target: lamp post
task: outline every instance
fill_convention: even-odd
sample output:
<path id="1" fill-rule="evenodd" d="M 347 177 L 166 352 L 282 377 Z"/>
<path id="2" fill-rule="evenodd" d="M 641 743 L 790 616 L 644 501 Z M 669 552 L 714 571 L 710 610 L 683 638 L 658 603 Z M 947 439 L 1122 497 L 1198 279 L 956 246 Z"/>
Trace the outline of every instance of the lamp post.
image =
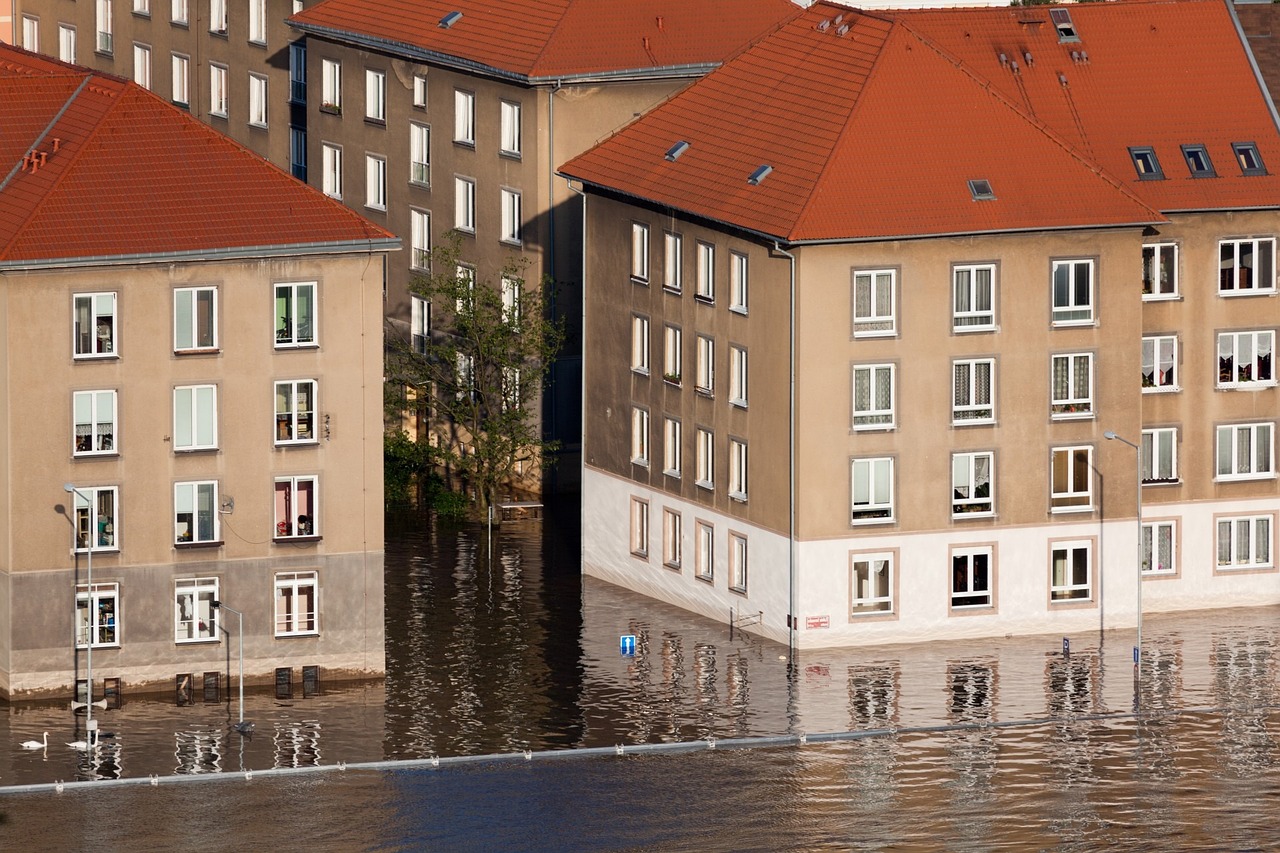
<path id="1" fill-rule="evenodd" d="M 229 611 L 238 616 L 239 652 L 239 720 L 233 727 L 238 733 L 245 734 L 252 730 L 254 724 L 245 722 L 244 717 L 244 661 L 243 638 L 243 613 L 226 605 L 222 601 L 215 599 L 211 603 L 214 610 L 221 609 Z"/>
<path id="2" fill-rule="evenodd" d="M 1141 674 L 1142 618 L 1143 609 L 1142 602 L 1142 573 L 1144 552 L 1142 538 L 1143 534 L 1142 521 L 1142 451 L 1140 446 L 1111 431 L 1105 431 L 1104 438 L 1108 440 L 1117 440 L 1135 450 L 1136 468 L 1137 543 L 1137 606 L 1137 635 L 1134 656 L 1135 674 L 1140 680 Z"/>
<path id="3" fill-rule="evenodd" d="M 65 483 L 63 487 L 67 493 L 84 500 L 87 504 L 90 523 L 88 537 L 86 544 L 86 569 L 87 603 L 86 670 L 87 681 L 86 700 L 86 742 L 91 746 L 95 745 L 96 730 L 92 716 L 93 700 L 92 650 L 95 640 L 96 630 L 93 591 L 92 566 L 94 543 L 92 516 L 93 503 L 89 495 L 77 489 L 70 483 Z M 72 516 L 73 536 L 78 537 L 79 531 L 73 498 Z M 73 710 L 78 703 L 73 699 Z M 73 553 L 75 542 L 73 537 Z"/>

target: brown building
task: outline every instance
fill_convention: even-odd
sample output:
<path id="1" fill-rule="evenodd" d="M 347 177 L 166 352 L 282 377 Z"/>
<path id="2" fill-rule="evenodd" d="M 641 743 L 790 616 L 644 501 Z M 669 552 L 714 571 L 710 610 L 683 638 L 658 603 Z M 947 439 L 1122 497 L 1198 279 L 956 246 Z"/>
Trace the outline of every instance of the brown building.
<path id="1" fill-rule="evenodd" d="M 246 674 L 259 677 L 278 667 L 321 666 L 330 678 L 383 671 L 381 300 L 384 254 L 399 241 L 132 83 L 0 46 L 0 328 L 6 341 L 0 394 L 13 417 L 0 433 L 0 478 L 8 484 L 0 508 L 0 690 L 5 696 L 64 690 L 85 677 L 90 647 L 94 682 L 116 677 L 133 686 L 222 670 L 241 627 L 212 606 L 217 600 L 242 613 Z"/>
<path id="2" fill-rule="evenodd" d="M 1278 122 L 1229 6 L 1215 0 L 866 13 L 821 3 L 561 169 L 588 192 L 583 571 L 712 616 L 757 623 L 764 634 L 810 647 L 1133 626 L 1137 612 L 1280 602 L 1275 545 L 1276 293 L 1275 245 L 1280 194 Z"/>

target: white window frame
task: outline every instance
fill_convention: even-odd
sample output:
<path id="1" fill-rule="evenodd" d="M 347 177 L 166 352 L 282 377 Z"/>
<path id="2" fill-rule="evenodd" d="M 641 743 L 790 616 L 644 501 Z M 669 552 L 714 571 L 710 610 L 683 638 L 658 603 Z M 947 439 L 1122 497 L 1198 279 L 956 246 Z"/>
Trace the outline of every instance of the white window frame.
<path id="1" fill-rule="evenodd" d="M 1051 542 L 1050 553 L 1050 603 L 1076 602 L 1092 600 L 1093 563 L 1093 543 L 1089 540 L 1060 540 Z M 1084 560 L 1084 579 L 1082 582 L 1077 574 L 1078 565 L 1076 561 L 1082 553 Z M 1058 572 L 1060 552 L 1062 556 L 1062 571 Z"/>
<path id="2" fill-rule="evenodd" d="M 431 331 L 431 302 L 419 295 L 411 295 L 411 323 L 410 340 L 413 351 L 419 355 L 425 355 Z"/>
<path id="3" fill-rule="evenodd" d="M 748 408 L 748 383 L 749 379 L 748 366 L 748 350 L 744 347 L 731 344 L 729 348 L 730 373 L 729 378 L 729 402 L 731 406 L 742 408 Z"/>
<path id="4" fill-rule="evenodd" d="M 523 279 L 518 277 L 503 275 L 500 280 L 500 293 L 502 305 L 502 314 L 504 322 L 511 326 L 518 328 L 521 323 Z"/>
<path id="5" fill-rule="evenodd" d="M 990 545 L 955 546 L 951 551 L 951 587 L 949 603 L 952 610 L 989 609 L 993 607 L 995 579 L 994 547 Z M 985 558 L 985 585 L 979 581 L 976 563 L 978 558 Z"/>
<path id="6" fill-rule="evenodd" d="M 894 457 L 866 457 L 851 459 L 851 525 L 878 524 L 893 522 L 895 518 L 894 493 Z"/>
<path id="7" fill-rule="evenodd" d="M 1217 517 L 1215 521 L 1216 539 L 1215 543 L 1216 567 L 1220 570 L 1243 569 L 1260 569 L 1273 567 L 1275 514 L 1264 514 Z"/>
<path id="8" fill-rule="evenodd" d="M 190 61 L 188 56 L 176 53 L 171 53 L 171 99 L 176 104 L 184 106 L 189 105 L 189 73 Z"/>
<path id="9" fill-rule="evenodd" d="M 728 535 L 729 559 L 729 590 L 739 593 L 746 594 L 748 586 L 748 541 L 747 536 L 730 531 Z"/>
<path id="10" fill-rule="evenodd" d="M 115 486 L 98 486 L 94 487 L 76 487 L 71 496 L 75 520 L 73 542 L 73 548 L 77 553 L 96 552 L 113 552 L 119 550 L 120 516 L 119 487 Z M 91 544 L 88 540 L 90 530 L 97 531 Z"/>
<path id="11" fill-rule="evenodd" d="M 1094 417 L 1094 353 L 1058 353 L 1051 356 L 1050 394 L 1051 398 L 1051 415 L 1054 420 L 1089 418 Z M 1058 388 L 1057 376 L 1064 367 L 1065 388 Z"/>
<path id="12" fill-rule="evenodd" d="M 1178 465 L 1178 431 L 1176 427 L 1144 429 L 1141 436 L 1141 478 L 1143 484 L 1175 483 L 1179 480 Z"/>
<path id="13" fill-rule="evenodd" d="M 227 31 L 227 4 L 226 0 L 210 0 L 210 13 L 209 22 L 210 32 L 215 34 L 226 35 Z"/>
<path id="14" fill-rule="evenodd" d="M 174 484 L 174 523 L 173 540 L 175 544 L 212 544 L 221 542 L 218 485 L 216 480 L 178 482 Z M 201 535 L 202 515 L 207 515 L 207 535 Z"/>
<path id="15" fill-rule="evenodd" d="M 1142 525 L 1142 563 L 1141 572 L 1144 576 L 1151 575 L 1168 575 L 1177 573 L 1177 522 L 1171 519 L 1144 521 Z M 1162 542 L 1161 532 L 1168 538 Z M 1153 555 L 1153 547 L 1157 551 Z"/>
<path id="16" fill-rule="evenodd" d="M 263 128 L 268 127 L 268 79 L 264 76 L 250 72 L 248 76 L 249 90 L 249 113 L 248 122 L 251 126 Z"/>
<path id="17" fill-rule="evenodd" d="M 648 376 L 650 369 L 650 321 L 648 317 L 640 315 L 632 315 L 632 330 L 631 371 Z"/>
<path id="18" fill-rule="evenodd" d="M 710 396 L 714 393 L 715 359 L 715 343 L 714 338 L 703 335 L 696 335 L 696 376 L 695 389 L 698 393 Z"/>
<path id="19" fill-rule="evenodd" d="M 955 333 L 982 332 L 995 330 L 996 267 L 993 263 L 979 264 L 957 264 L 952 267 L 953 290 L 952 303 L 952 326 Z"/>
<path id="20" fill-rule="evenodd" d="M 894 612 L 895 572 L 895 554 L 891 551 L 854 553 L 850 555 L 850 620 L 864 616 L 889 614 Z"/>
<path id="21" fill-rule="evenodd" d="M 119 583 L 80 584 L 76 586 L 75 637 L 76 648 L 112 648 L 120 646 L 121 623 Z"/>
<path id="22" fill-rule="evenodd" d="M 1051 450 L 1050 485 L 1051 511 L 1055 513 L 1068 512 L 1091 511 L 1093 507 L 1093 465 L 1092 461 L 1093 447 L 1088 445 L 1056 447 Z"/>
<path id="23" fill-rule="evenodd" d="M 646 223 L 632 222 L 631 275 L 632 280 L 648 284 L 649 278 L 649 227 Z"/>
<path id="24" fill-rule="evenodd" d="M 114 455 L 119 453 L 118 441 L 119 417 L 118 395 L 116 390 L 88 390 L 73 392 L 73 455 L 77 457 Z"/>
<path id="25" fill-rule="evenodd" d="M 667 231 L 664 234 L 664 249 L 663 288 L 676 293 L 682 292 L 683 268 L 683 236 L 678 233 Z"/>
<path id="26" fill-rule="evenodd" d="M 189 21 L 188 0 L 170 0 L 170 19 L 171 23 L 186 25 Z"/>
<path id="27" fill-rule="evenodd" d="M 342 66 L 340 61 L 326 58 L 322 58 L 321 63 L 322 73 L 321 110 L 337 114 L 341 114 L 342 106 Z"/>
<path id="28" fill-rule="evenodd" d="M 511 157 L 519 158 L 522 153 L 521 103 L 503 100 L 500 103 L 500 154 Z"/>
<path id="29" fill-rule="evenodd" d="M 475 93 L 455 88 L 454 129 L 453 141 L 458 144 L 468 145 L 474 147 L 475 143 Z"/>
<path id="30" fill-rule="evenodd" d="M 677 385 L 682 382 L 682 331 L 680 327 L 671 325 L 664 325 L 664 358 L 663 375 L 664 381 Z"/>
<path id="31" fill-rule="evenodd" d="M 1275 274 L 1275 237 L 1259 237 L 1253 238 L 1227 239 L 1219 241 L 1219 295 L 1224 297 L 1274 293 L 1276 289 Z M 1258 267 L 1258 261 L 1262 262 L 1262 272 L 1256 278 L 1265 279 L 1260 287 L 1254 274 Z M 1242 256 L 1246 251 L 1253 260 L 1252 264 L 1243 263 Z"/>
<path id="32" fill-rule="evenodd" d="M 951 513 L 954 518 L 987 517 L 994 515 L 995 497 L 995 455 L 993 451 L 969 451 L 952 454 L 951 501 Z M 985 496 L 979 494 L 983 485 L 987 486 Z"/>
<path id="33" fill-rule="evenodd" d="M 386 119 L 387 97 L 387 89 L 386 74 L 384 70 L 366 68 L 365 81 L 365 119 L 374 122 L 385 123 Z"/>
<path id="34" fill-rule="evenodd" d="M 714 244 L 698 241 L 696 259 L 696 283 L 695 298 L 714 303 L 715 295 L 715 268 L 716 252 Z"/>
<path id="35" fill-rule="evenodd" d="M 714 580 L 715 558 L 715 529 L 712 524 L 702 521 L 696 521 L 696 556 L 695 575 L 698 579 L 710 582 Z"/>
<path id="36" fill-rule="evenodd" d="M 1141 384 L 1143 393 L 1167 393 L 1180 391 L 1178 339 L 1176 335 L 1151 335 L 1142 337 L 1141 370 Z"/>
<path id="37" fill-rule="evenodd" d="M 749 293 L 749 260 L 746 254 L 732 251 L 729 253 L 730 259 L 730 311 L 744 315 L 748 313 Z"/>
<path id="38" fill-rule="evenodd" d="M 1274 457 L 1274 425 L 1271 421 L 1242 424 L 1219 425 L 1216 429 L 1216 480 L 1245 480 L 1275 478 Z"/>
<path id="39" fill-rule="evenodd" d="M 431 212 L 415 208 L 410 209 L 411 230 L 411 245 L 410 268 L 417 270 L 429 270 L 431 266 Z"/>
<path id="40" fill-rule="evenodd" d="M 274 345 L 276 349 L 314 347 L 318 345 L 318 325 L 319 319 L 318 286 L 316 281 L 299 282 L 274 282 L 275 301 L 273 306 L 275 327 L 275 340 Z"/>
<path id="41" fill-rule="evenodd" d="M 1276 386 L 1276 378 L 1274 361 L 1275 349 L 1275 330 L 1263 330 L 1222 332 L 1217 335 L 1218 374 L 1217 387 L 1225 389 L 1244 389 Z M 1225 367 L 1229 360 L 1229 372 Z M 1248 367 L 1242 366 L 1247 359 Z"/>
<path id="42" fill-rule="evenodd" d="M 209 111 L 212 116 L 226 118 L 228 107 L 227 90 L 228 70 L 226 66 L 219 63 L 210 63 L 210 93 Z"/>
<path id="43" fill-rule="evenodd" d="M 748 444 L 744 441 L 730 437 L 729 442 L 729 471 L 728 494 L 731 500 L 739 502 L 746 502 L 748 498 L 749 471 L 748 466 Z"/>
<path id="44" fill-rule="evenodd" d="M 76 30 L 74 26 L 60 23 L 58 27 L 59 33 L 59 50 L 58 57 L 62 62 L 76 64 Z"/>
<path id="45" fill-rule="evenodd" d="M 459 231 L 474 235 L 476 230 L 475 197 L 475 180 L 455 175 L 455 229 Z"/>
<path id="46" fill-rule="evenodd" d="M 22 26 L 21 45 L 24 49 L 34 53 L 39 53 L 39 19 L 35 16 L 23 14 L 22 19 Z"/>
<path id="47" fill-rule="evenodd" d="M 116 292 L 73 293 L 72 319 L 73 355 L 75 359 L 111 358 L 118 356 L 119 346 L 118 300 Z"/>
<path id="48" fill-rule="evenodd" d="M 696 470 L 695 483 L 697 487 L 710 490 L 714 488 L 714 432 L 703 428 L 696 428 Z"/>
<path id="49" fill-rule="evenodd" d="M 174 593 L 174 642 L 182 644 L 219 641 L 218 624 L 219 608 L 213 607 L 213 602 L 219 600 L 219 579 L 215 577 L 175 578 Z"/>
<path id="50" fill-rule="evenodd" d="M 508 244 L 520 245 L 522 240 L 522 226 L 523 222 L 522 205 L 522 195 L 520 191 L 507 188 L 501 188 L 501 232 L 500 241 Z"/>
<path id="51" fill-rule="evenodd" d="M 896 335 L 897 269 L 854 269 L 852 275 L 852 315 L 853 337 L 858 338 Z"/>
<path id="52" fill-rule="evenodd" d="M 318 537 L 321 531 L 319 521 L 320 499 L 319 478 L 316 474 L 278 477 L 274 478 L 273 497 L 274 539 L 281 540 Z M 304 486 L 308 486 L 311 497 L 311 513 L 299 512 L 301 502 L 296 497 L 304 490 Z M 280 507 L 276 505 L 275 496 L 283 491 L 286 506 L 282 516 Z"/>
<path id="53" fill-rule="evenodd" d="M 649 501 L 632 496 L 630 500 L 630 523 L 629 527 L 630 553 L 634 556 L 647 560 L 649 553 L 650 527 L 649 520 Z"/>
<path id="54" fill-rule="evenodd" d="M 1142 256 L 1143 301 L 1154 301 L 1178 298 L 1180 294 L 1179 281 L 1179 244 L 1171 242 L 1143 243 Z"/>
<path id="55" fill-rule="evenodd" d="M 425 71 L 422 73 L 416 73 L 413 75 L 412 104 L 413 107 L 426 110 L 428 103 L 428 76 Z"/>
<path id="56" fill-rule="evenodd" d="M 303 572 L 287 572 L 277 573 L 274 578 L 274 637 L 310 635 L 319 635 L 320 591 L 317 571 Z M 310 598 L 310 610 L 301 610 L 298 604 Z"/>
<path id="57" fill-rule="evenodd" d="M 663 471 L 664 475 L 678 479 L 682 476 L 682 423 L 680 419 L 671 417 L 664 417 L 664 449 Z"/>
<path id="58" fill-rule="evenodd" d="M 248 0 L 248 41 L 256 45 L 265 45 L 267 40 L 266 13 L 266 0 Z"/>
<path id="59" fill-rule="evenodd" d="M 387 165 L 385 157 L 378 155 L 366 153 L 366 195 L 365 206 L 370 209 L 381 211 L 386 211 L 386 175 Z"/>
<path id="60" fill-rule="evenodd" d="M 679 570 L 682 565 L 683 544 L 682 537 L 683 517 L 679 511 L 671 508 L 665 508 L 663 522 L 663 564 L 668 567 Z"/>
<path id="61" fill-rule="evenodd" d="M 956 359 L 952 364 L 952 425 L 990 424 L 995 422 L 995 388 L 996 368 L 994 358 Z M 985 373 L 985 401 L 982 394 L 983 386 L 981 381 Z"/>
<path id="62" fill-rule="evenodd" d="M 317 420 L 318 414 L 318 381 L 314 379 L 276 380 L 274 386 L 275 415 L 274 442 L 277 446 L 305 444 L 314 444 L 318 442 Z M 309 408 L 302 408 L 304 398 L 309 404 Z"/>
<path id="63" fill-rule="evenodd" d="M 95 21 L 96 33 L 95 52 L 108 55 L 113 54 L 113 0 L 95 0 Z"/>
<path id="64" fill-rule="evenodd" d="M 431 186 L 430 126 L 425 124 L 410 122 L 410 183 L 422 186 Z"/>
<path id="65" fill-rule="evenodd" d="M 631 460 L 632 464 L 648 467 L 650 458 L 650 415 L 647 409 L 640 407 L 633 407 L 632 416 Z"/>
<path id="66" fill-rule="evenodd" d="M 133 81 L 149 91 L 152 87 L 152 51 L 150 45 L 134 42 L 133 47 Z"/>
<path id="67" fill-rule="evenodd" d="M 216 449 L 218 445 L 218 419 L 217 386 L 213 384 L 175 386 L 173 393 L 173 423 L 172 444 L 174 451 L 198 451 Z"/>
<path id="68" fill-rule="evenodd" d="M 895 413 L 896 407 L 896 364 L 858 364 L 853 366 L 851 395 L 852 403 L 852 429 L 857 430 L 890 430 L 896 427 Z"/>
<path id="69" fill-rule="evenodd" d="M 1091 325 L 1095 322 L 1096 278 L 1094 259 L 1075 258 L 1051 261 L 1051 283 L 1052 322 L 1053 326 Z M 1081 300 L 1079 276 L 1083 273 L 1086 278 L 1084 285 L 1087 291 Z"/>

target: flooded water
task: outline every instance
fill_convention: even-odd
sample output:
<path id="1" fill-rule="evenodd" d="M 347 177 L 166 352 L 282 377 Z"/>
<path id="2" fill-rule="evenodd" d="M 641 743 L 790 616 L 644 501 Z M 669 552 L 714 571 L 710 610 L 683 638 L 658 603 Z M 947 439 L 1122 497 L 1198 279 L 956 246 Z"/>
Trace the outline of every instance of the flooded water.
<path id="1" fill-rule="evenodd" d="M 316 696 L 276 699 L 273 692 L 248 692 L 245 716 L 257 724 L 252 738 L 234 734 L 235 697 L 177 707 L 171 697 L 126 696 L 123 708 L 96 713 L 112 737 L 87 757 L 64 745 L 84 735 L 64 702 L 0 705 L 0 815 L 0 849 L 51 850 L 191 849 L 426 850 L 1274 850 L 1280 802 L 1280 610 L 1270 608 L 1171 616 L 1150 614 L 1144 623 L 1144 673 L 1136 683 L 1130 658 L 1132 631 L 1073 636 L 1066 654 L 1060 637 L 1017 637 L 986 641 L 805 652 L 790 662 L 784 648 L 578 575 L 576 511 L 551 509 L 546 521 L 505 525 L 489 547 L 484 528 L 435 528 L 415 514 L 388 518 L 387 678 L 363 685 L 326 684 Z M 550 759 L 540 751 L 695 741 L 693 751 Z M 497 754 L 515 759 L 396 769 L 335 769 L 365 762 Z M 734 738 L 790 735 L 789 744 L 735 748 Z M 57 793 L 20 786 L 79 779 L 103 780 Z M 617 638 L 628 632 L 638 637 L 636 657 L 620 656 Z M 335 770 L 275 776 L 262 771 L 311 766 Z M 47 750 L 17 747 L 49 730 Z M 116 784 L 153 776 L 156 785 Z"/>

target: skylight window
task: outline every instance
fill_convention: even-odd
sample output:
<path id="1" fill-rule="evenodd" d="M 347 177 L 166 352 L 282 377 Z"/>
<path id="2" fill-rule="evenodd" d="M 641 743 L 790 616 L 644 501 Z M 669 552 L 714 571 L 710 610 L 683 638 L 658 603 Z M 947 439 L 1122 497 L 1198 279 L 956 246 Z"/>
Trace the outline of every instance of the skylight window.
<path id="1" fill-rule="evenodd" d="M 1256 143 L 1252 142 L 1232 142 L 1232 148 L 1243 175 L 1249 176 L 1266 174 L 1266 169 L 1261 159 Z"/>
<path id="2" fill-rule="evenodd" d="M 759 185 L 773 170 L 772 166 L 765 164 L 758 167 L 748 178 L 748 183 L 752 185 Z"/>
<path id="3" fill-rule="evenodd" d="M 1185 158 L 1192 177 L 1216 177 L 1215 172 L 1207 150 L 1204 145 L 1183 145 L 1181 148 Z"/>
<path id="4" fill-rule="evenodd" d="M 676 161 L 690 146 L 687 141 L 681 140 L 674 144 L 665 154 L 665 159 L 669 161 Z"/>
<path id="5" fill-rule="evenodd" d="M 1058 33 L 1058 39 L 1060 43 L 1069 42 L 1079 42 L 1080 39 L 1073 24 L 1069 10 L 1062 8 L 1050 9 L 1050 16 Z"/>
<path id="6" fill-rule="evenodd" d="M 974 201 L 989 200 L 995 200 L 994 192 L 989 181 L 985 179 L 968 180 L 968 185 Z"/>
<path id="7" fill-rule="evenodd" d="M 1129 152 L 1132 158 L 1137 175 L 1140 180 L 1162 180 L 1164 176 L 1154 149 L 1150 147 L 1130 147 Z"/>
<path id="8" fill-rule="evenodd" d="M 460 20 L 463 16 L 462 12 L 454 10 L 450 12 L 440 19 L 438 27 L 446 29 L 450 28 Z"/>

